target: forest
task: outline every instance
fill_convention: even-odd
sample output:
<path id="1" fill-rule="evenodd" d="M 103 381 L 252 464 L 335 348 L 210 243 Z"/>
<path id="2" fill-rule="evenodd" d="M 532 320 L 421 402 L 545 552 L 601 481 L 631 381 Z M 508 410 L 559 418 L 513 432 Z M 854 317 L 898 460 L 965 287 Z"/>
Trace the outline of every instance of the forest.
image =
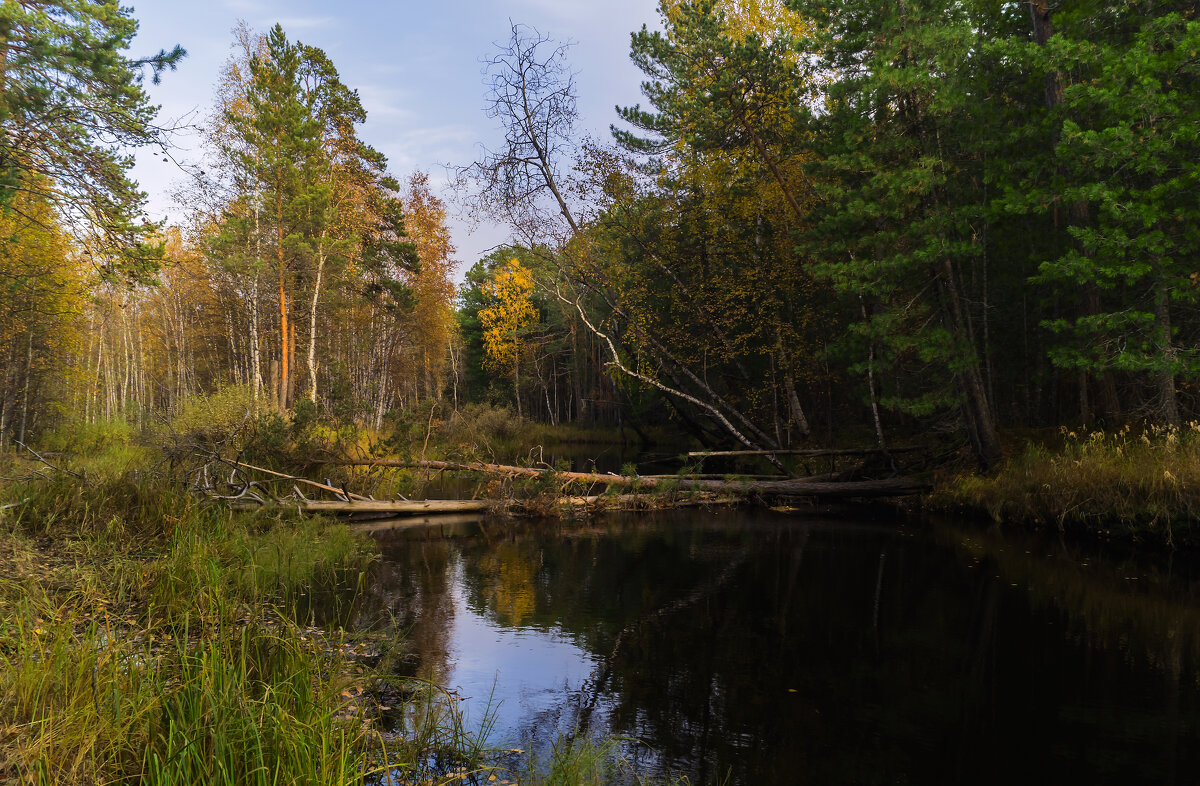
<path id="1" fill-rule="evenodd" d="M 955 431 L 968 439 L 983 469 L 999 459 L 998 428 L 1150 419 L 1178 427 L 1192 406 L 1195 235 L 1187 210 L 1194 190 L 1195 23 L 1188 5 L 905 3 L 894 4 L 663 3 L 664 31 L 634 33 L 631 56 L 646 74 L 646 106 L 622 108 L 611 145 L 586 146 L 568 170 L 551 152 L 568 144 L 569 109 L 547 101 L 545 117 L 522 118 L 503 94 L 495 104 L 527 131 L 477 170 L 494 204 L 510 214 L 558 277 L 547 289 L 602 341 L 605 363 L 660 397 L 694 433 L 769 449 L 853 423 L 871 424 L 881 444 L 890 429 Z M 563 73 L 523 42 L 543 93 L 542 73 Z M 554 197 L 545 206 L 529 205 L 530 184 Z M 591 198 L 576 207 L 563 195 L 580 192 Z"/>
<path id="2" fill-rule="evenodd" d="M 630 55 L 645 75 L 645 104 L 617 109 L 610 140 L 578 137 L 570 47 L 521 24 L 488 61 L 487 113 L 506 129 L 504 144 L 457 168 L 455 199 L 479 218 L 510 226 L 513 242 L 472 264 L 458 287 L 445 203 L 421 171 L 398 176 L 358 130 L 369 111 L 322 50 L 294 40 L 282 29 L 238 29 L 204 126 L 205 159 L 176 195 L 189 216 L 179 227 L 148 224 L 138 214 L 145 198 L 127 175 L 131 145 L 163 146 L 141 85 L 184 57 L 179 49 L 139 61 L 122 53 L 137 23 L 127 12 L 36 2 L 9 4 L 5 22 L 3 304 L 0 445 L 12 446 L 72 418 L 150 420 L 177 411 L 187 399 L 237 387 L 284 413 L 308 401 L 319 415 L 383 430 L 390 416 L 487 401 L 544 423 L 631 426 L 665 423 L 705 445 L 770 450 L 858 435 L 884 446 L 893 434 L 938 433 L 960 438 L 982 470 L 997 465 L 1002 429 L 1152 422 L 1179 427 L 1194 413 L 1198 378 L 1197 79 L 1200 27 L 1190 3 L 843 2 L 831 6 L 794 0 L 663 0 L 662 29 L 633 32 Z"/>

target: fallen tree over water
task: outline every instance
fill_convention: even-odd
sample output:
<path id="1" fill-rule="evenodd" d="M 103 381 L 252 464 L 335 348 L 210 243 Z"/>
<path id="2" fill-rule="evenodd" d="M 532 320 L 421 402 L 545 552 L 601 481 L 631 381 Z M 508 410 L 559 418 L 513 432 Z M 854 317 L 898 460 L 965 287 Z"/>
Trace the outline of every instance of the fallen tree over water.
<path id="1" fill-rule="evenodd" d="M 529 478 L 552 479 L 566 487 L 575 484 L 661 490 L 692 490 L 744 496 L 773 496 L 839 498 L 900 496 L 921 493 L 929 489 L 927 482 L 911 477 L 897 477 L 861 480 L 838 480 L 832 475 L 767 480 L 731 477 L 727 479 L 695 478 L 686 475 L 645 477 L 636 475 L 558 471 L 551 468 L 524 467 L 480 462 L 458 462 L 427 460 L 365 459 L 331 462 L 341 466 L 387 467 L 440 471 L 473 472 L 509 478 Z"/>

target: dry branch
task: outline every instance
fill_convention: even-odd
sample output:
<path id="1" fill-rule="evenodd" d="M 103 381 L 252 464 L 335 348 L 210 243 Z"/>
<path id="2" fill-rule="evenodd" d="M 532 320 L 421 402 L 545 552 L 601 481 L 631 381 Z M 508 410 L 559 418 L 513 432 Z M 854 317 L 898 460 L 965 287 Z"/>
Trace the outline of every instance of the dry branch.
<path id="1" fill-rule="evenodd" d="M 252 470 L 298 483 L 302 483 L 334 494 L 347 500 L 372 501 L 369 497 L 356 494 L 347 491 L 343 488 L 339 488 L 307 479 L 267 469 L 228 459 L 218 459 L 221 461 L 235 467 Z"/>

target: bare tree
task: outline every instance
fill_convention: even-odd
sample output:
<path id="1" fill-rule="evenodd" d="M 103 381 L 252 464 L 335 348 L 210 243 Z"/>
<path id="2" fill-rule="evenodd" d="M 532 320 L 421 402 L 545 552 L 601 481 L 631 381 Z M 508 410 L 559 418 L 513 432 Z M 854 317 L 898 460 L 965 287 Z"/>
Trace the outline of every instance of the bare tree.
<path id="1" fill-rule="evenodd" d="M 473 195 L 467 201 L 477 214 L 489 215 L 510 225 L 519 240 L 530 247 L 548 244 L 559 247 L 577 233 L 581 227 L 567 201 L 568 189 L 562 163 L 575 155 L 574 128 L 577 117 L 574 77 L 566 58 L 572 43 L 557 42 L 536 29 L 513 23 L 508 44 L 497 44 L 498 52 L 484 63 L 488 86 L 486 114 L 500 123 L 506 133 L 503 144 L 498 150 L 485 149 L 482 159 L 457 171 L 458 186 Z"/>

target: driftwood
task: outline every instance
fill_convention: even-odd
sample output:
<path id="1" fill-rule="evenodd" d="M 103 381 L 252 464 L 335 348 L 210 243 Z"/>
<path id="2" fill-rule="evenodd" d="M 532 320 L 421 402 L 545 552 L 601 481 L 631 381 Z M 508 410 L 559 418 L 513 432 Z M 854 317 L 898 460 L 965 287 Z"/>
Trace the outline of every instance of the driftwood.
<path id="1" fill-rule="evenodd" d="M 414 468 L 442 471 L 468 471 L 508 477 L 551 478 L 564 485 L 575 483 L 628 487 L 699 490 L 741 495 L 852 497 L 902 496 L 927 490 L 928 485 L 914 478 L 900 477 L 877 480 L 835 481 L 801 478 L 774 480 L 735 480 L 697 479 L 681 476 L 668 478 L 629 476 L 599 473 L 557 472 L 553 470 L 476 462 L 425 461 L 374 459 L 335 462 L 339 465 Z"/>

